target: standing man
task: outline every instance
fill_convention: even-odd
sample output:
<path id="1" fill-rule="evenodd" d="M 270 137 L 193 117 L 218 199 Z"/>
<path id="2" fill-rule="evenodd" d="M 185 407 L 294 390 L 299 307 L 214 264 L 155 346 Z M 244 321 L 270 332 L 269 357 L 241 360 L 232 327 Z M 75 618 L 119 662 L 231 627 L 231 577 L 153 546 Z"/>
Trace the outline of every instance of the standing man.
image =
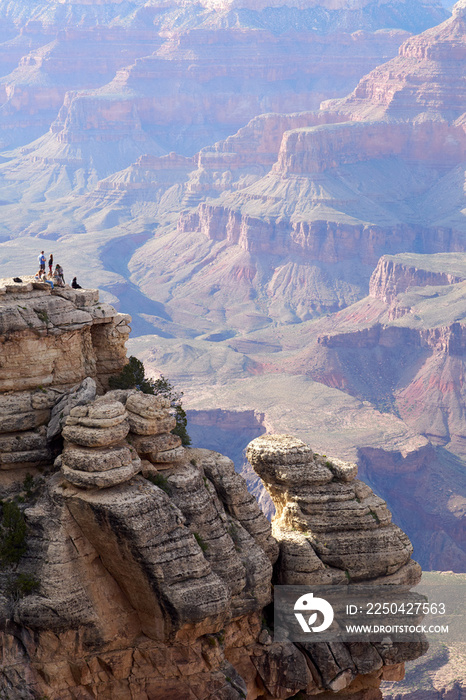
<path id="1" fill-rule="evenodd" d="M 40 270 L 43 270 L 44 274 L 45 272 L 46 258 L 43 250 L 41 253 L 38 257 L 38 261 L 40 266 Z"/>

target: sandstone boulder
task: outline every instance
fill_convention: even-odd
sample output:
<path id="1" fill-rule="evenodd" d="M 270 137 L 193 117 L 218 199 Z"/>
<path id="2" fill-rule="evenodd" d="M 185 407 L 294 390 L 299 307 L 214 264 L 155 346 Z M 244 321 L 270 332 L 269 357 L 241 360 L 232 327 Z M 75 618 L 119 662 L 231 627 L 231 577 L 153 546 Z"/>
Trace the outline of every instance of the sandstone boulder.
<path id="1" fill-rule="evenodd" d="M 59 458 L 62 473 L 66 480 L 79 488 L 88 489 L 95 488 L 99 489 L 108 488 L 127 481 L 141 470 L 141 462 L 134 448 L 122 443 L 129 430 L 126 411 L 122 403 L 103 396 L 85 405 L 79 405 L 72 408 L 62 432 L 65 442 L 63 454 Z"/>
<path id="2" fill-rule="evenodd" d="M 147 436 L 131 434 L 128 435 L 128 440 L 134 447 L 140 455 L 155 454 L 169 450 L 175 449 L 181 445 L 181 439 L 177 436 L 170 433 L 162 433 L 164 434 L 151 435 Z"/>
<path id="3" fill-rule="evenodd" d="M 95 399 L 96 393 L 96 384 L 94 379 L 88 377 L 79 384 L 75 386 L 60 399 L 57 404 L 53 407 L 50 420 L 47 429 L 47 438 L 50 440 L 60 433 L 66 419 L 70 412 L 75 406 L 87 404 Z"/>
<path id="4" fill-rule="evenodd" d="M 149 460 L 155 464 L 160 465 L 160 468 L 163 468 L 163 465 L 170 465 L 179 463 L 183 461 L 185 456 L 185 450 L 183 446 L 178 446 L 178 447 L 171 449 L 157 452 L 149 454 Z"/>
<path id="5" fill-rule="evenodd" d="M 110 400 L 105 396 L 96 399 L 93 403 L 88 405 L 87 416 L 91 419 L 99 420 L 100 419 L 111 419 L 123 416 L 126 417 L 125 408 L 120 402 Z"/>
<path id="6" fill-rule="evenodd" d="M 67 467 L 64 463 L 61 467 L 61 472 L 68 481 L 79 488 L 90 489 L 98 489 L 111 487 L 127 481 L 133 476 L 140 471 L 141 465 L 138 457 L 134 461 L 127 465 L 117 467 L 104 471 L 81 471 Z"/>
<path id="7" fill-rule="evenodd" d="M 128 410 L 128 420 L 131 432 L 137 435 L 144 435 L 144 436 L 161 434 L 169 432 L 176 426 L 176 420 L 174 416 L 170 416 L 167 411 L 158 418 L 152 418 L 150 419 L 142 417 Z"/>
<path id="8" fill-rule="evenodd" d="M 94 447 L 109 446 L 118 443 L 125 438 L 129 430 L 128 421 L 124 420 L 115 426 L 106 428 L 92 428 L 79 425 L 68 425 L 68 420 L 62 432 L 64 438 L 69 441 L 83 446 Z"/>
<path id="9" fill-rule="evenodd" d="M 315 456 L 309 447 L 297 439 L 282 435 L 266 435 L 255 439 L 248 447 L 247 456 L 253 467 L 261 477 L 276 506 L 276 515 L 273 521 L 273 533 L 280 543 L 282 555 L 277 575 L 281 583 L 316 583 L 330 580 L 344 582 L 343 575 L 350 581 L 368 580 L 393 574 L 407 564 L 412 553 L 412 546 L 407 536 L 391 522 L 391 516 L 384 501 L 375 495 L 367 485 L 355 479 L 356 471 L 354 466 Z M 309 557 L 310 547 L 325 568 L 320 566 L 314 556 Z M 301 533 L 297 538 L 290 537 L 289 530 Z"/>
<path id="10" fill-rule="evenodd" d="M 129 411 L 149 420 L 151 420 L 165 417 L 166 413 L 166 410 L 170 408 L 170 402 L 168 398 L 138 392 L 130 395 L 126 402 L 126 409 Z"/>
<path id="11" fill-rule="evenodd" d="M 71 469 L 87 472 L 103 472 L 125 466 L 130 465 L 134 457 L 129 447 L 124 445 L 119 445 L 111 447 L 95 448 L 89 448 L 68 444 L 62 454 L 62 463 Z"/>

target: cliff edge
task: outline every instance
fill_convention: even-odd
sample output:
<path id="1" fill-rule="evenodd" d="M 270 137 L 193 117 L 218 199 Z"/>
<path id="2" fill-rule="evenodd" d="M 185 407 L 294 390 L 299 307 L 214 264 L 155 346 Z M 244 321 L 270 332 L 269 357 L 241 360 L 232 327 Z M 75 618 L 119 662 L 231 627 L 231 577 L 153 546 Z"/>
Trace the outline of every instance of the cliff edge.
<path id="1" fill-rule="evenodd" d="M 133 389 L 108 391 L 108 379 L 123 368 L 130 318 L 99 302 L 97 290 L 52 289 L 28 280 L 22 283 L 1 280 L 1 326 L 0 375 L 0 493 L 1 497 L 0 558 L 0 611 L 3 663 L 0 672 L 0 696 L 13 700 L 69 700 L 77 698 L 255 700 L 334 694 L 369 699 L 380 697 L 380 680 L 402 678 L 404 661 L 424 654 L 426 643 L 297 644 L 274 641 L 268 623 L 274 583 L 358 585 L 362 582 L 416 584 L 420 578 L 420 567 L 411 560 L 412 545 L 392 520 L 385 503 L 356 478 L 356 466 L 334 460 L 331 464 L 313 453 L 309 446 L 290 436 L 261 436 L 248 447 L 248 458 L 274 499 L 277 512 L 272 528 L 229 459 L 210 450 L 185 448 L 172 430 L 175 424 L 167 399 Z"/>

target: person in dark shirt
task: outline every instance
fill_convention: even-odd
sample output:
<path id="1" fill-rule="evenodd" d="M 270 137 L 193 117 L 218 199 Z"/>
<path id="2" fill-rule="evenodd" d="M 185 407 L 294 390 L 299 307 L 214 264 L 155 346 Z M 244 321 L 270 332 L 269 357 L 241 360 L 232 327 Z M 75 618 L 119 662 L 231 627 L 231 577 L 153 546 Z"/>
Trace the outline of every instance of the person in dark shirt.
<path id="1" fill-rule="evenodd" d="M 72 285 L 71 283 L 72 288 L 76 289 L 80 289 L 82 288 L 81 285 L 79 285 L 77 281 L 77 277 L 75 276 L 72 281 Z"/>
<path id="2" fill-rule="evenodd" d="M 54 275 L 53 276 L 53 280 L 57 286 L 64 286 L 65 284 L 63 270 L 59 264 L 58 263 L 55 267 Z"/>
<path id="3" fill-rule="evenodd" d="M 50 254 L 50 256 L 48 262 L 49 272 L 49 276 L 52 277 L 53 272 L 52 267 L 53 269 L 53 254 Z"/>

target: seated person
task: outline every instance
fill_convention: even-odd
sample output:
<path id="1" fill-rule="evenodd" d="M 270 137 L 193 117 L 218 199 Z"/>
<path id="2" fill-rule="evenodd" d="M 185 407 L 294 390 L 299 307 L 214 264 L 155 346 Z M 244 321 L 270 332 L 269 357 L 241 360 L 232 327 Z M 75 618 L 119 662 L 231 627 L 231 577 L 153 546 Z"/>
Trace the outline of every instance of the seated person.
<path id="1" fill-rule="evenodd" d="M 73 279 L 71 284 L 72 288 L 77 289 L 82 289 L 81 285 L 79 285 L 77 281 L 77 277 L 75 276 Z"/>
<path id="2" fill-rule="evenodd" d="M 47 279 L 45 272 L 46 271 L 41 268 L 36 274 L 34 279 L 37 281 L 51 285 L 52 290 L 54 288 L 54 284 L 52 280 Z"/>

